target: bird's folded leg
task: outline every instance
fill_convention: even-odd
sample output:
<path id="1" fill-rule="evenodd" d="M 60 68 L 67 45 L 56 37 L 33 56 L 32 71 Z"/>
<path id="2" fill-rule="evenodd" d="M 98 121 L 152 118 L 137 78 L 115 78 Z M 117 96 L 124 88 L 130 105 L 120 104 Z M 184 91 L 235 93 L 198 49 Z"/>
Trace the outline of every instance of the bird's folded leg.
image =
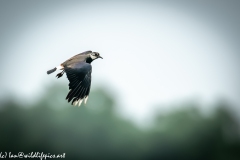
<path id="1" fill-rule="evenodd" d="M 63 76 L 64 72 L 64 69 L 63 71 L 57 74 L 56 77 L 59 78 Z"/>

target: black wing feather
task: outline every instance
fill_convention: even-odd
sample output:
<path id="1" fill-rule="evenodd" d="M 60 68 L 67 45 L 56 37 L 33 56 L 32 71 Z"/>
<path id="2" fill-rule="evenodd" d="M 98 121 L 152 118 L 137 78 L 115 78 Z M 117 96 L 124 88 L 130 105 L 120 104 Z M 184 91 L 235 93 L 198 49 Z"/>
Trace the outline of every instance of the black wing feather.
<path id="1" fill-rule="evenodd" d="M 91 85 L 91 75 L 92 69 L 90 64 L 83 62 L 70 67 L 65 67 L 65 69 L 64 69 L 67 75 L 67 77 L 70 83 L 69 84 L 69 88 L 70 90 L 66 98 L 68 101 L 68 102 L 72 101 L 72 105 L 75 101 L 86 98 L 89 94 Z"/>

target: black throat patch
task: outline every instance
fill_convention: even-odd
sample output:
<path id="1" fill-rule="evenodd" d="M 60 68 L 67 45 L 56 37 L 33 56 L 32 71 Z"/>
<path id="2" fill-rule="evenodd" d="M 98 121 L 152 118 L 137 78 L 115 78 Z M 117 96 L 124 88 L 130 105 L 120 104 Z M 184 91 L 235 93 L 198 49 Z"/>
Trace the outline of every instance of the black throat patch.
<path id="1" fill-rule="evenodd" d="M 89 57 L 87 58 L 86 59 L 86 63 L 90 63 L 89 64 L 94 60 L 90 57 Z"/>

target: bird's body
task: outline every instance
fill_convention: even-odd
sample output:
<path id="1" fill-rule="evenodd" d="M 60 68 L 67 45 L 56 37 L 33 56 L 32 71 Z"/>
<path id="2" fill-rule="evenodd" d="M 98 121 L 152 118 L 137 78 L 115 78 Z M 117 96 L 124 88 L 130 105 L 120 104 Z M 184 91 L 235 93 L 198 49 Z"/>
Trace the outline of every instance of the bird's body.
<path id="1" fill-rule="evenodd" d="M 57 70 L 64 70 L 56 75 L 59 78 L 66 72 L 68 80 L 69 80 L 69 88 L 70 90 L 66 98 L 68 102 L 72 101 L 72 105 L 79 105 L 79 107 L 84 99 L 86 104 L 86 100 L 87 101 L 91 86 L 91 75 L 92 69 L 91 62 L 96 59 L 99 58 L 103 58 L 98 54 L 100 53 L 89 51 L 87 51 L 76 55 L 72 57 L 53 69 L 48 71 L 47 74 L 50 74 Z"/>

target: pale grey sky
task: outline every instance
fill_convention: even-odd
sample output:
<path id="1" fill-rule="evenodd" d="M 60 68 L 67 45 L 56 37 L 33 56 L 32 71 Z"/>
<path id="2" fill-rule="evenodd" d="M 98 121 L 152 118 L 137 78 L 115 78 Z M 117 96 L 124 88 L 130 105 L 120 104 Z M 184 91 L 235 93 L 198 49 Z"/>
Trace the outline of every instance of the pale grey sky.
<path id="1" fill-rule="evenodd" d="M 98 51 L 105 59 L 93 62 L 93 88 L 103 83 L 119 93 L 118 102 L 125 107 L 118 110 L 127 117 L 131 117 L 136 120 L 141 120 L 150 115 L 154 110 L 152 106 L 159 104 L 169 104 L 189 99 L 198 99 L 204 103 L 211 104 L 219 98 L 224 97 L 236 106 L 240 106 L 240 74 L 239 70 L 240 66 L 239 45 L 240 36 L 239 29 L 240 5 L 239 1 L 175 1 L 120 1 L 25 1 L 0 1 L 0 18 L 1 22 L 0 31 L 1 36 L 0 40 L 2 67 L 0 88 L 2 99 L 10 93 L 14 93 L 24 99 L 30 99 L 27 97 L 36 97 L 43 91 L 45 84 L 57 82 L 53 76 L 47 76 L 46 71 L 54 67 L 75 54 L 88 50 Z M 67 87 L 68 82 L 65 78 L 60 80 Z"/>

